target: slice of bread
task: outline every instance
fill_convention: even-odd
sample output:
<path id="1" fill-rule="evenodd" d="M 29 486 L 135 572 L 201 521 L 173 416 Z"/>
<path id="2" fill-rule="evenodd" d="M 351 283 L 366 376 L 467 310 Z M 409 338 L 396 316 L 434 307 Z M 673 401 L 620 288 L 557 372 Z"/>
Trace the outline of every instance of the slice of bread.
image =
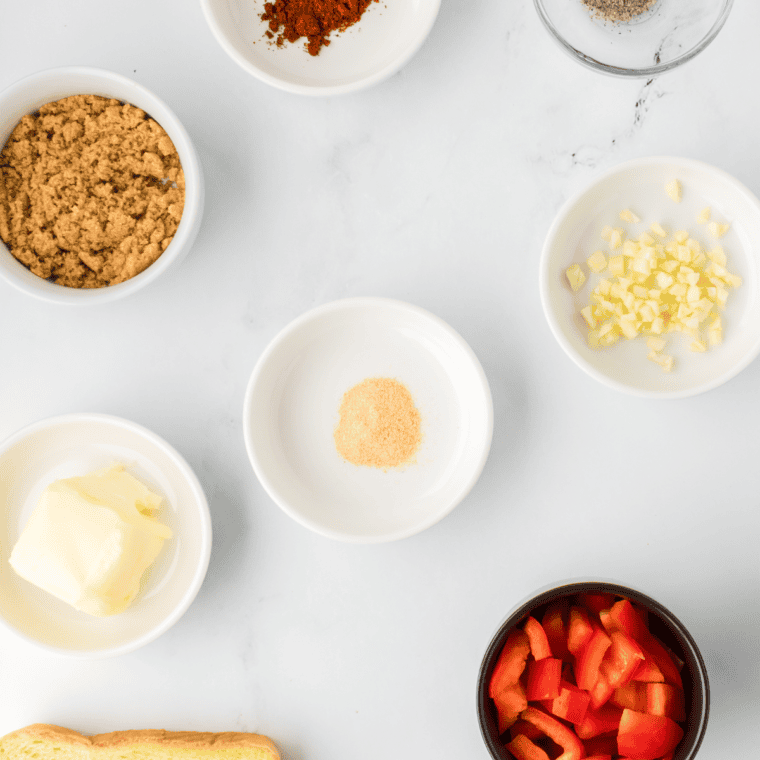
<path id="1" fill-rule="evenodd" d="M 274 744 L 267 737 L 249 733 L 232 733 L 171 732 L 160 730 L 143 730 L 121 731 L 87 737 L 73 730 L 45 724 L 35 724 L 11 733 L 0 739 L 0 760 L 280 760 L 280 756 Z"/>

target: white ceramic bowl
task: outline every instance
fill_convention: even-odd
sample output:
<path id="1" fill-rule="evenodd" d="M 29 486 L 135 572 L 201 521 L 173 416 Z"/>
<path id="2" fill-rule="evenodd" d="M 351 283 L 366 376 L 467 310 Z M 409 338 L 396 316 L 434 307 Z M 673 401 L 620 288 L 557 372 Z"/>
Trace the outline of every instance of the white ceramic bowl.
<path id="1" fill-rule="evenodd" d="M 113 301 L 133 293 L 151 283 L 171 266 L 182 260 L 191 248 L 200 227 L 204 203 L 204 186 L 202 170 L 194 147 L 182 124 L 164 102 L 142 86 L 116 73 L 92 68 L 69 67 L 46 70 L 29 76 L 11 85 L 0 93 L 0 146 L 4 145 L 23 116 L 33 112 L 43 105 L 68 96 L 84 94 L 114 98 L 141 108 L 162 126 L 172 140 L 178 152 L 186 180 L 185 201 L 182 219 L 173 240 L 156 262 L 134 277 L 122 283 L 103 288 L 83 289 L 60 286 L 34 275 L 12 256 L 5 245 L 0 240 L 0 275 L 11 285 L 28 294 L 47 301 L 70 305 L 98 304 Z"/>
<path id="2" fill-rule="evenodd" d="M 760 288 L 757 253 L 760 242 L 760 202 L 747 188 L 722 170 L 694 160 L 670 157 L 654 157 L 633 160 L 610 169 L 565 203 L 547 234 L 540 266 L 540 291 L 543 308 L 553 334 L 569 357 L 593 378 L 618 390 L 649 398 L 674 398 L 694 395 L 722 385 L 746 367 L 760 352 Z M 590 290 L 604 273 L 591 276 L 579 293 L 573 293 L 565 277 L 565 269 L 577 262 L 589 276 L 586 260 L 597 248 L 610 253 L 599 235 L 603 226 L 622 227 L 638 235 L 656 221 L 661 223 L 669 233 L 683 228 L 709 249 L 719 243 L 727 250 L 728 270 L 743 277 L 742 287 L 731 291 L 723 318 L 724 343 L 701 354 L 689 350 L 690 339 L 680 333 L 667 333 L 667 352 L 675 357 L 675 368 L 669 374 L 647 359 L 648 350 L 643 336 L 630 341 L 622 339 L 613 346 L 594 350 L 587 345 L 587 329 L 579 310 L 588 303 Z M 710 237 L 704 225 L 697 224 L 696 217 L 705 206 L 711 207 L 713 220 L 731 223 L 730 231 L 718 241 Z M 671 201 L 663 187 L 677 177 L 683 185 L 682 203 Z M 619 212 L 628 207 L 643 220 L 634 226 L 620 221 Z"/>
<path id="3" fill-rule="evenodd" d="M 243 425 L 247 450 L 256 474 L 273 500 L 297 522 L 327 537 L 355 543 L 376 543 L 408 537 L 438 522 L 460 502 L 475 484 L 487 459 L 492 436 L 493 410 L 489 385 L 479 361 L 461 337 L 442 320 L 415 306 L 387 299 L 357 298 L 333 302 L 307 312 L 284 329 L 270 344 L 256 365 L 246 392 Z M 389 471 L 351 465 L 336 452 L 333 436 L 343 393 L 370 376 L 395 378 L 407 386 L 421 415 L 423 441 L 413 464 Z"/>
<path id="4" fill-rule="evenodd" d="M 128 653 L 152 641 L 176 623 L 194 599 L 205 577 L 211 551 L 211 524 L 207 502 L 199 482 L 185 460 L 168 444 L 149 430 L 127 420 L 99 414 L 73 414 L 44 420 L 26 427 L 0 444 L 0 503 L 5 507 L 0 525 L 0 622 L 24 639 L 54 653 L 82 658 L 100 658 Z M 9 555 L 44 489 L 54 480 L 85 474 L 114 462 L 125 463 L 129 472 L 165 498 L 158 518 L 174 532 L 147 573 L 142 590 L 127 611 L 111 617 L 95 618 L 73 608 L 18 576 L 8 564 Z"/>
<path id="5" fill-rule="evenodd" d="M 289 92 L 305 95 L 338 95 L 357 91 L 378 83 L 393 75 L 411 59 L 427 38 L 439 11 L 440 0 L 406 0 L 392 3 L 372 2 L 358 22 L 344 31 L 330 36 L 330 45 L 323 48 L 317 56 L 311 56 L 304 47 L 304 39 L 278 47 L 264 37 L 269 25 L 260 19 L 264 9 L 264 0 L 201 0 L 203 11 L 213 34 L 226 53 L 245 70 L 262 81 Z"/>

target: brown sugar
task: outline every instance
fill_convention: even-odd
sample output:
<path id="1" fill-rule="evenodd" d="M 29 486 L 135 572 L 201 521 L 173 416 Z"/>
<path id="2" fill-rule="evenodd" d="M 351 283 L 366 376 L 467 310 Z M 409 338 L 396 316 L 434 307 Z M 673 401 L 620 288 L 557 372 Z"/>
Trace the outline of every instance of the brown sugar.
<path id="1" fill-rule="evenodd" d="M 421 441 L 421 417 L 409 390 L 397 380 L 386 378 L 368 378 L 345 393 L 339 409 L 340 420 L 334 432 L 334 440 L 338 453 L 351 464 L 386 469 L 400 466 L 413 460 Z"/>
<path id="2" fill-rule="evenodd" d="M 13 255 L 36 275 L 60 285 L 78 288 L 96 288 L 120 283 L 140 273 L 158 259 L 174 237 L 182 215 L 185 191 L 184 176 L 176 149 L 164 129 L 139 108 L 100 96 L 76 95 L 44 105 L 36 113 L 23 116 L 0 153 L 0 236 Z"/>

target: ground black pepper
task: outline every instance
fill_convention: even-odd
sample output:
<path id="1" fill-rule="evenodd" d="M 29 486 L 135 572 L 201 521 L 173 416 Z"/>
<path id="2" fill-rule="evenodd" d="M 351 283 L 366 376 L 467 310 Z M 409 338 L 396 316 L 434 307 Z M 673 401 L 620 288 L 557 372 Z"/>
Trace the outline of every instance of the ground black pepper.
<path id="1" fill-rule="evenodd" d="M 619 22 L 628 22 L 651 8 L 658 0 L 582 0 L 583 4 L 587 6 L 594 15 L 606 21 Z"/>

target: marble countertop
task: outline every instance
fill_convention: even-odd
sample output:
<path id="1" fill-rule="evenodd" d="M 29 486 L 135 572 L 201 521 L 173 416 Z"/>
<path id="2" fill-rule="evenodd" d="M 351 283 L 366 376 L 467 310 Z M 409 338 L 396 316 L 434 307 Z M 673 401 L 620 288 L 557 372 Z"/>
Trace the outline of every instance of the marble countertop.
<path id="1" fill-rule="evenodd" d="M 111 305 L 74 310 L 36 302 L 0 282 L 0 439 L 45 416 L 88 410 L 127 417 L 164 437 L 188 458 L 210 501 L 215 536 L 209 572 L 194 605 L 168 633 L 132 655 L 82 663 L 44 654 L 0 630 L 0 735 L 33 722 L 57 723 L 88 733 L 135 728 L 259 731 L 275 739 L 287 760 L 487 758 L 475 716 L 475 681 L 481 657 L 497 625 L 513 605 L 541 586 L 573 577 L 609 577 L 642 589 L 672 609 L 694 635 L 710 671 L 712 707 L 701 760 L 754 756 L 760 743 L 760 569 L 758 565 L 760 362 L 713 392 L 682 401 L 654 402 L 616 393 L 584 375 L 561 351 L 542 316 L 537 283 L 538 260 L 545 232 L 563 200 L 602 170 L 635 156 L 675 154 L 714 163 L 760 193 L 759 104 L 753 72 L 760 68 L 760 5 L 740 0 L 713 45 L 683 68 L 651 81 L 624 81 L 595 74 L 570 61 L 548 37 L 528 0 L 446 0 L 426 45 L 400 73 L 370 91 L 334 99 L 308 99 L 280 92 L 253 79 L 231 61 L 211 36 L 198 3 L 185 0 L 39 0 L 3 4 L 0 88 L 43 68 L 66 65 L 98 66 L 124 74 L 159 94 L 179 116 L 198 148 L 207 180 L 207 210 L 197 242 L 183 265 L 139 294 Z M 319 537 L 292 521 L 268 498 L 247 462 L 241 420 L 244 388 L 258 356 L 280 328 L 314 305 L 357 294 L 393 297 L 419 305 L 445 319 L 469 342 L 485 368 L 495 401 L 495 431 L 490 459 L 471 495 L 438 525 L 412 538 L 382 546 L 351 546 Z"/>

